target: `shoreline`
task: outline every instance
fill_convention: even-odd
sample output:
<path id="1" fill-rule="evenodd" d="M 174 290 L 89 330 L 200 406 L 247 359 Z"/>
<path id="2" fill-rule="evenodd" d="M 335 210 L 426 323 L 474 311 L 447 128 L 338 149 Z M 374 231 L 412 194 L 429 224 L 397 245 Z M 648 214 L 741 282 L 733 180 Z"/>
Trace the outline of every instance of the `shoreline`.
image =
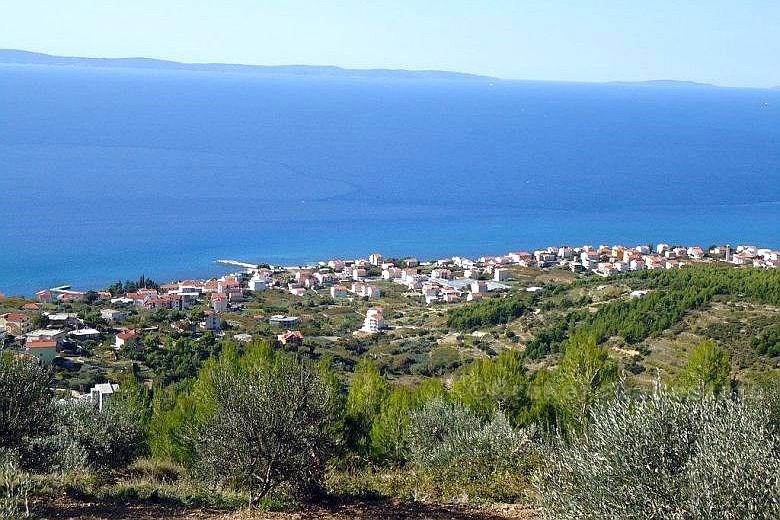
<path id="1" fill-rule="evenodd" d="M 575 272 L 608 276 L 639 269 L 654 268 L 670 268 L 679 267 L 673 262 L 700 261 L 719 259 L 735 265 L 753 265 L 752 260 L 759 259 L 757 267 L 770 268 L 780 267 L 780 249 L 744 244 L 733 246 L 723 244 L 716 246 L 722 249 L 716 253 L 710 252 L 711 245 L 705 250 L 699 245 L 680 245 L 661 243 L 628 246 L 617 244 L 613 245 L 549 246 L 528 251 L 508 252 L 502 255 L 456 256 L 420 261 L 420 265 L 442 264 L 452 260 L 460 266 L 485 264 L 506 265 L 518 265 L 543 269 L 556 267 L 570 268 Z M 358 257 L 353 260 L 334 260 L 340 257 L 331 257 L 330 259 L 308 260 L 297 265 L 289 261 L 278 265 L 267 262 L 250 262 L 243 258 L 239 259 L 225 258 L 213 260 L 210 265 L 195 269 L 174 269 L 181 274 L 170 277 L 141 272 L 135 275 L 150 278 L 159 283 L 174 283 L 190 278 L 204 280 L 213 279 L 219 276 L 238 272 L 236 268 L 250 274 L 262 266 L 269 266 L 273 269 L 281 271 L 314 270 L 328 267 L 329 262 L 340 261 L 349 264 L 366 260 Z M 77 292 L 98 291 L 126 277 L 118 276 L 104 282 L 80 282 L 76 280 L 60 281 L 49 287 L 40 287 L 24 292 L 4 291 L 0 285 L 0 295 L 7 297 L 34 297 L 36 291 L 41 291 L 64 285 L 73 288 L 78 288 Z M 749 255 L 740 257 L 737 264 L 733 255 L 749 250 Z M 617 250 L 624 251 L 625 259 L 609 254 Z M 645 264 L 640 267 L 631 265 L 631 260 Z M 671 265 L 657 265 L 657 261 L 667 262 L 672 261 Z M 410 256 L 398 256 L 393 259 L 402 260 Z M 651 268 L 648 264 L 648 259 L 656 262 Z M 693 256 L 688 254 L 693 249 L 698 249 Z M 578 270 L 577 257 L 583 268 Z M 730 257 L 725 252 L 725 248 L 729 248 Z"/>

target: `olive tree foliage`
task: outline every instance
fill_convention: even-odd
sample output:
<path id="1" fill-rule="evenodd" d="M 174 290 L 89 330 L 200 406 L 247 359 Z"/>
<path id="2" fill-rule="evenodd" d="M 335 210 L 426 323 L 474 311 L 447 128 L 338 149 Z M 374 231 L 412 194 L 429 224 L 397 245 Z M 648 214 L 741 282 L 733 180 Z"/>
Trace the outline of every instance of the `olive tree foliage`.
<path id="1" fill-rule="evenodd" d="M 50 378 L 49 372 L 35 361 L 15 357 L 9 354 L 0 354 L 0 452 L 13 452 L 17 454 L 21 467 L 31 467 L 41 463 L 36 446 L 40 440 L 51 433 L 55 415 L 55 408 L 49 388 Z"/>
<path id="2" fill-rule="evenodd" d="M 509 469 L 517 469 L 519 463 L 529 455 L 531 448 L 531 436 L 524 430 L 515 430 L 501 411 L 496 412 L 490 420 L 484 421 L 475 413 L 459 402 L 450 402 L 437 398 L 427 403 L 420 409 L 412 413 L 410 422 L 409 441 L 412 461 L 419 467 L 437 469 L 456 467 L 464 471 L 470 471 L 487 474 Z"/>
<path id="3" fill-rule="evenodd" d="M 765 404 L 761 400 L 738 397 L 719 400 L 712 396 L 689 397 L 658 388 L 652 394 L 633 397 L 622 395 L 594 406 L 590 423 L 582 435 L 570 441 L 559 439 L 544 454 L 545 461 L 534 478 L 545 519 L 707 519 L 714 520 L 780 518 L 780 460 L 778 456 L 778 437 L 770 431 Z"/>
<path id="4" fill-rule="evenodd" d="M 20 469 L 15 455 L 8 452 L 0 452 L 0 519 L 7 520 L 13 520 L 30 517 L 29 499 L 32 488 L 32 482 L 29 474 Z"/>
<path id="5" fill-rule="evenodd" d="M 114 469 L 126 467 L 145 452 L 145 436 L 142 423 L 135 409 L 124 400 L 124 396 L 120 393 L 107 402 L 101 411 L 90 401 L 78 401 L 62 405 L 58 422 L 58 435 L 54 438 L 58 448 L 55 460 L 61 470 L 72 470 L 82 468 L 95 470 Z"/>
<path id="6" fill-rule="evenodd" d="M 241 366 L 222 361 L 211 370 L 213 413 L 194 428 L 194 473 L 212 484 L 225 485 L 248 492 L 253 504 L 274 491 L 285 491 L 298 496 L 318 490 L 323 480 L 325 468 L 337 440 L 333 425 L 338 419 L 338 396 L 334 386 L 322 372 L 309 364 L 287 355 L 269 353 L 262 362 Z"/>

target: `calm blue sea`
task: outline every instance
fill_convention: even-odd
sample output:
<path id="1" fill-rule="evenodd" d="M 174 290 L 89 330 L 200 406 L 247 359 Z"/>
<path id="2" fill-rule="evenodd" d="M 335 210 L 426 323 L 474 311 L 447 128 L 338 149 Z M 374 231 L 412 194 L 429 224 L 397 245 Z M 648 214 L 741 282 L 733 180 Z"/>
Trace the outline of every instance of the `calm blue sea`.
<path id="1" fill-rule="evenodd" d="M 441 256 L 491 254 L 558 243 L 754 243 L 780 248 L 780 91 L 720 88 L 513 82 L 312 78 L 172 71 L 111 70 L 28 66 L 0 66 L 0 291 L 16 295 L 67 282 L 79 288 L 101 287 L 115 280 L 146 276 L 161 279 L 222 274 L 217 257 L 288 264 L 334 257 L 352 257 L 378 250 L 391 255 Z"/>

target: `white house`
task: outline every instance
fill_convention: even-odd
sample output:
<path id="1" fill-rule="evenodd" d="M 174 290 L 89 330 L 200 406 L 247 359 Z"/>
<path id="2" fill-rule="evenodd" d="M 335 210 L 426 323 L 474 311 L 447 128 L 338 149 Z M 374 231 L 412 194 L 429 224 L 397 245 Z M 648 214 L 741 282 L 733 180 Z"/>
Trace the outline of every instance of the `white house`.
<path id="1" fill-rule="evenodd" d="M 470 289 L 471 293 L 488 293 L 487 283 L 484 281 L 478 281 L 476 280 L 470 283 Z"/>
<path id="2" fill-rule="evenodd" d="M 101 309 L 101 318 L 107 321 L 112 322 L 120 322 L 126 319 L 127 315 L 125 312 L 113 309 Z"/>
<path id="3" fill-rule="evenodd" d="M 119 349 L 123 347 L 130 341 L 138 336 L 138 332 L 127 330 L 129 331 L 122 331 L 117 334 L 115 340 L 115 349 Z"/>
<path id="4" fill-rule="evenodd" d="M 96 384 L 90 391 L 90 397 L 92 401 L 97 407 L 99 411 L 102 411 L 104 407 L 112 396 L 119 388 L 119 384 L 109 383 L 103 383 L 101 384 Z"/>
<path id="5" fill-rule="evenodd" d="M 252 277 L 249 282 L 249 290 L 256 292 L 264 291 L 268 289 L 268 279 L 262 276 L 258 273 L 255 273 Z"/>
<path id="6" fill-rule="evenodd" d="M 494 281 L 499 282 L 505 281 L 509 279 L 510 273 L 508 269 L 496 268 L 493 273 L 493 277 Z"/>
<path id="7" fill-rule="evenodd" d="M 336 272 L 341 271 L 345 268 L 345 262 L 342 260 L 337 259 L 333 259 L 326 264 Z"/>
<path id="8" fill-rule="evenodd" d="M 424 297 L 427 305 L 439 300 L 439 294 L 440 290 L 438 286 L 431 284 L 425 284 L 422 288 L 422 293 Z"/>
<path id="9" fill-rule="evenodd" d="M 221 318 L 216 312 L 210 311 L 206 311 L 204 320 L 202 324 L 203 328 L 207 330 L 218 330 L 221 328 L 222 322 Z"/>
<path id="10" fill-rule="evenodd" d="M 47 315 L 48 321 L 50 325 L 59 326 L 76 326 L 78 323 L 78 313 L 53 313 Z"/>
<path id="11" fill-rule="evenodd" d="M 375 266 L 378 266 L 382 264 L 383 258 L 382 254 L 377 252 L 373 253 L 369 256 L 369 263 Z"/>
<path id="12" fill-rule="evenodd" d="M 474 267 L 467 269 L 464 271 L 464 276 L 465 278 L 476 279 L 481 275 L 482 271 L 478 268 L 472 268 Z"/>
<path id="13" fill-rule="evenodd" d="M 76 340 L 84 341 L 87 340 L 92 340 L 99 339 L 101 332 L 93 328 L 76 329 L 68 334 Z"/>
<path id="14" fill-rule="evenodd" d="M 690 258 L 695 259 L 701 259 L 704 257 L 704 253 L 703 249 L 699 246 L 694 246 L 687 249 L 687 254 Z"/>
<path id="15" fill-rule="evenodd" d="M 45 340 L 54 341 L 59 343 L 62 342 L 66 335 L 66 331 L 61 329 L 39 329 L 27 333 L 26 336 L 27 341 L 34 341 Z"/>
<path id="16" fill-rule="evenodd" d="M 384 269 L 382 273 L 382 278 L 386 280 L 396 279 L 400 279 L 403 271 L 399 268 L 393 267 L 389 267 Z"/>
<path id="17" fill-rule="evenodd" d="M 452 274 L 452 273 L 449 269 L 445 269 L 439 268 L 437 269 L 433 269 L 431 273 L 431 277 L 434 278 L 445 279 L 447 280 L 451 278 Z"/>
<path id="18" fill-rule="evenodd" d="M 273 315 L 269 320 L 269 324 L 273 326 L 283 326 L 288 328 L 292 327 L 296 325 L 300 322 L 300 318 L 296 316 L 277 315 Z"/>
<path id="19" fill-rule="evenodd" d="M 385 323 L 383 313 L 383 309 L 380 307 L 374 307 L 367 311 L 363 327 L 361 330 L 365 332 L 376 333 L 385 328 Z"/>
<path id="20" fill-rule="evenodd" d="M 212 293 L 211 297 L 211 301 L 212 309 L 216 312 L 221 312 L 227 310 L 229 300 L 228 296 L 222 293 Z"/>
<path id="21" fill-rule="evenodd" d="M 460 301 L 460 296 L 457 290 L 451 289 L 447 289 L 442 292 L 442 300 L 447 303 L 455 303 Z"/>

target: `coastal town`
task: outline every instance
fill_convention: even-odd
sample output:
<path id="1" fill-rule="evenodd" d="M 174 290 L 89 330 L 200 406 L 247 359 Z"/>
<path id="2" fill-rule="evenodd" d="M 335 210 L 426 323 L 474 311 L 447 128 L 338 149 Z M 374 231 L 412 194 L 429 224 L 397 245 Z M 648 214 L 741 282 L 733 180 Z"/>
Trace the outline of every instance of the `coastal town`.
<path id="1" fill-rule="evenodd" d="M 331 259 L 306 266 L 282 267 L 222 259 L 221 263 L 242 269 L 217 278 L 179 281 L 159 284 L 143 279 L 137 283 L 117 284 L 100 291 L 81 291 L 65 286 L 39 290 L 33 299 L 16 299 L 21 305 L 0 315 L 0 346 L 19 355 L 34 356 L 42 363 L 66 369 L 84 362 L 84 356 L 100 346 L 121 360 L 121 351 L 148 343 L 150 334 L 164 328 L 180 336 L 198 337 L 204 335 L 246 343 L 262 335 L 284 348 L 301 348 L 306 341 L 302 317 L 290 313 L 252 314 L 252 299 L 273 293 L 292 300 L 286 310 L 295 309 L 295 301 L 316 295 L 318 304 L 336 309 L 357 301 L 361 318 L 321 336 L 332 339 L 368 337 L 396 327 L 414 327 L 397 318 L 403 314 L 410 323 L 409 312 L 389 316 L 385 307 L 388 292 L 423 309 L 472 304 L 516 289 L 530 293 L 542 290 L 543 286 L 518 282 L 518 270 L 565 273 L 573 279 L 592 276 L 607 278 L 634 271 L 682 268 L 699 263 L 713 263 L 769 269 L 780 267 L 780 251 L 750 245 L 701 247 L 661 244 L 633 246 L 552 246 L 538 250 L 509 252 L 505 255 L 470 258 L 458 256 L 425 262 L 412 257 L 388 258 L 377 252 L 353 260 Z M 74 389 L 83 395 L 100 396 L 111 393 L 115 381 L 102 381 L 91 387 Z M 154 324 L 129 318 L 144 313 L 164 312 L 169 321 Z M 245 326 L 246 321 L 267 323 L 260 335 L 257 327 Z M 79 304 L 88 304 L 92 312 L 76 311 Z M 0 293 L 0 306 L 12 300 Z"/>

